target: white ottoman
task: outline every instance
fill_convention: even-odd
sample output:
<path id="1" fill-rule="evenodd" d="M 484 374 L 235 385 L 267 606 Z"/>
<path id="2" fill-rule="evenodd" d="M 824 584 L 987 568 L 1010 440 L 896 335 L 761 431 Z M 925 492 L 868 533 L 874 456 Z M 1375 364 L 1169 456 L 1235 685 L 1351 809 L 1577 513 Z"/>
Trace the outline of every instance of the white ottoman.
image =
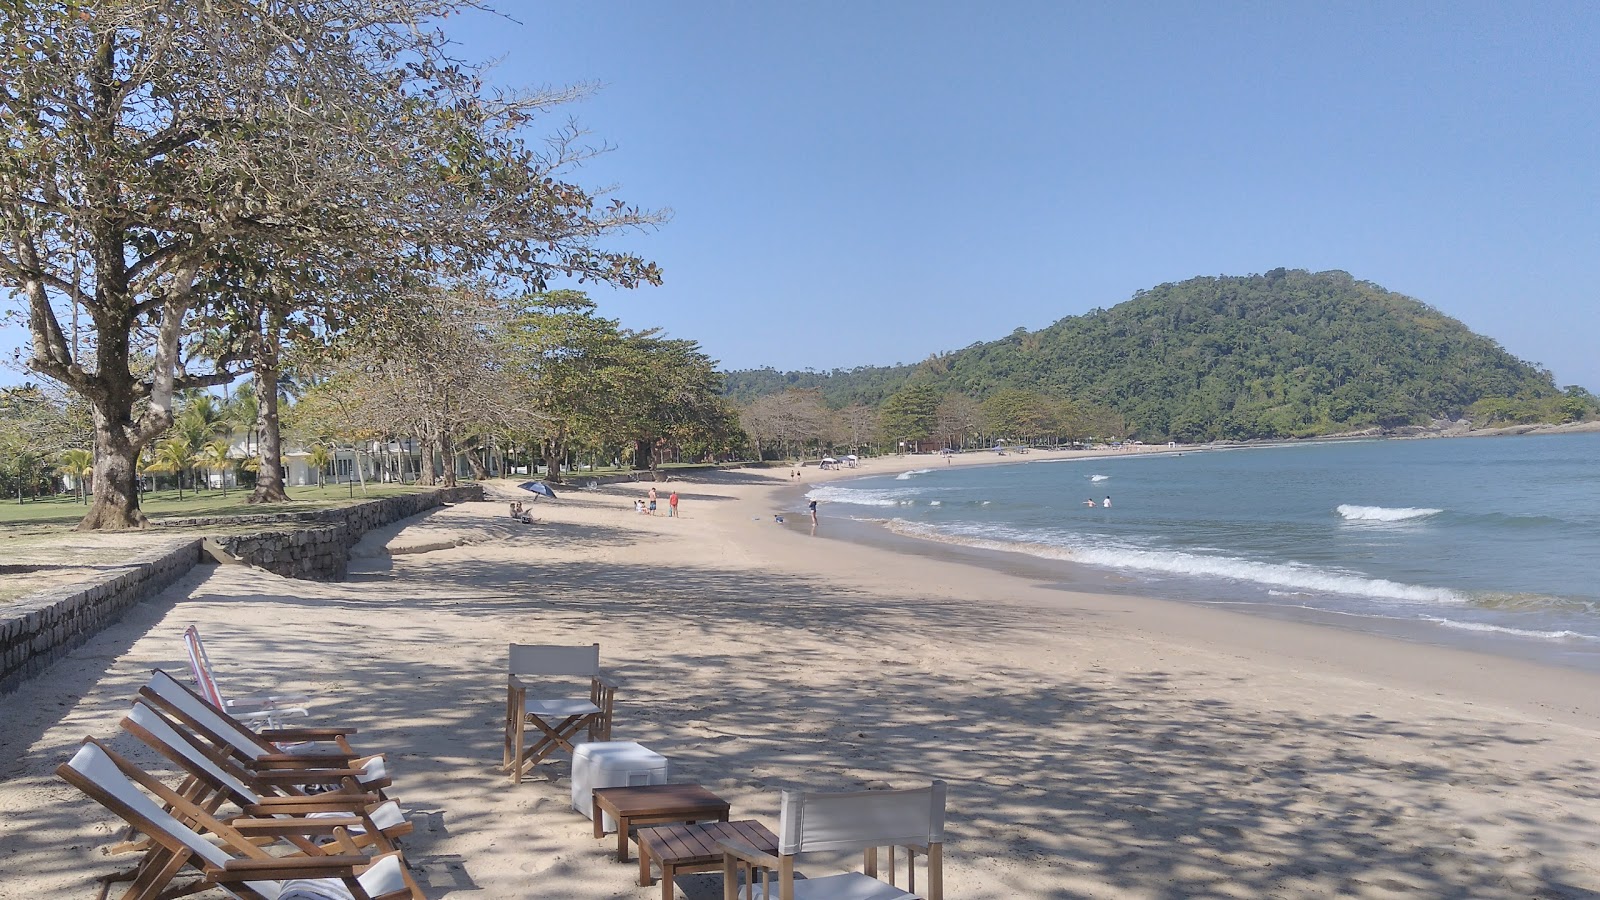
<path id="1" fill-rule="evenodd" d="M 667 784 L 669 764 L 668 759 L 635 742 L 613 741 L 586 743 L 577 746 L 573 755 L 571 785 L 571 806 L 587 817 L 593 818 L 593 790 L 597 788 Z M 610 815 L 604 815 L 603 827 L 605 831 L 616 831 L 617 824 Z"/>

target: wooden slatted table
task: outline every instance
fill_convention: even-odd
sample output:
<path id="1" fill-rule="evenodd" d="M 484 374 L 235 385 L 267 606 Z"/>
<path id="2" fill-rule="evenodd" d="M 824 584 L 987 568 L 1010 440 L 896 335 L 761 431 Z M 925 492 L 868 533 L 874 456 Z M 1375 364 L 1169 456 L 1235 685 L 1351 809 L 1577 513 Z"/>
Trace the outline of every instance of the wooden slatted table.
<path id="1" fill-rule="evenodd" d="M 721 869 L 723 857 L 719 842 L 723 840 L 738 840 L 764 853 L 777 854 L 777 836 L 754 819 L 696 824 L 678 824 L 642 828 L 637 832 L 640 868 L 639 884 L 647 887 L 651 882 L 651 862 L 655 862 L 661 868 L 662 900 L 673 900 L 675 875 Z"/>
<path id="2" fill-rule="evenodd" d="M 599 788 L 593 791 L 593 811 L 594 837 L 604 838 L 604 813 L 609 813 L 617 822 L 617 858 L 624 863 L 629 860 L 629 831 L 631 825 L 671 822 L 681 823 L 714 820 L 725 822 L 729 819 L 730 804 L 698 784 L 665 784 Z"/>

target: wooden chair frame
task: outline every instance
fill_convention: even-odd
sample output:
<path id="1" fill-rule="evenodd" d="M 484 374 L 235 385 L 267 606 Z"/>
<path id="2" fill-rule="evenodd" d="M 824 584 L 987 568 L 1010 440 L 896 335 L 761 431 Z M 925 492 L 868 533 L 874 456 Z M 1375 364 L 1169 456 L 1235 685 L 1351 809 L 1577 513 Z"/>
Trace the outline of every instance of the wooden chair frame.
<path id="1" fill-rule="evenodd" d="M 216 886 L 243 900 L 266 900 L 249 882 L 307 878 L 337 878 L 357 900 L 420 900 L 424 896 L 406 871 L 398 852 L 369 857 L 358 853 L 349 839 L 348 828 L 360 821 L 353 817 L 311 819 L 282 817 L 224 822 L 90 737 L 85 739 L 77 757 L 57 768 L 57 775 L 149 837 L 152 847 L 134 870 L 105 879 L 104 896 L 115 882 L 131 881 L 120 900 L 163 900 Z M 127 782 L 130 794 L 143 791 L 144 799 L 136 804 L 78 768 L 79 758 L 86 755 L 92 766 L 99 757 L 109 761 Z M 359 874 L 381 865 L 398 873 L 403 886 L 374 898 L 361 883 Z M 306 839 L 306 849 L 297 856 L 273 857 L 257 844 L 262 838 L 292 836 Z M 315 835 L 333 835 L 336 853 L 330 853 L 307 840 Z M 172 885 L 174 879 L 191 867 L 202 876 L 198 884 Z M 212 840 L 199 836 L 203 830 Z"/>
<path id="2" fill-rule="evenodd" d="M 348 736 L 357 733 L 355 728 L 330 727 L 263 730 L 257 733 L 226 713 L 216 709 L 203 698 L 164 671 L 156 668 L 149 683 L 139 689 L 138 696 L 170 720 L 211 745 L 206 755 L 218 760 L 231 758 L 259 777 L 296 770 L 322 770 L 344 767 L 360 784 L 362 789 L 381 794 L 392 782 L 387 776 L 373 778 L 365 769 L 374 762 L 383 760 L 381 755 L 361 756 L 349 743 Z M 314 753 L 288 753 L 274 742 L 316 742 L 325 745 Z"/>
<path id="3" fill-rule="evenodd" d="M 358 789 L 352 769 L 294 770 L 285 777 L 283 773 L 251 773 L 230 759 L 208 758 L 201 743 L 139 700 L 121 722 L 121 726 L 187 774 L 175 791 L 213 815 L 226 802 L 234 803 L 245 817 L 342 813 L 362 819 L 360 827 L 350 830 L 355 846 L 386 851 L 398 849 L 397 839 L 413 831 L 413 825 L 400 814 L 397 804 Z M 301 784 L 336 785 L 338 789 L 307 795 Z M 114 852 L 147 848 L 148 841 L 133 842 L 129 840 L 113 848 Z M 373 820 L 376 814 L 383 824 Z"/>
<path id="4" fill-rule="evenodd" d="M 597 643 L 583 646 L 509 644 L 505 735 L 502 764 L 512 783 L 520 783 L 523 775 L 552 753 L 562 749 L 571 754 L 577 734 L 585 730 L 589 741 L 610 741 L 616 687 L 599 676 L 599 647 Z M 590 677 L 589 699 L 587 706 L 565 701 L 536 701 L 560 710 L 554 714 L 529 710 L 528 689 L 530 677 Z M 528 725 L 538 730 L 537 740 L 527 745 Z"/>

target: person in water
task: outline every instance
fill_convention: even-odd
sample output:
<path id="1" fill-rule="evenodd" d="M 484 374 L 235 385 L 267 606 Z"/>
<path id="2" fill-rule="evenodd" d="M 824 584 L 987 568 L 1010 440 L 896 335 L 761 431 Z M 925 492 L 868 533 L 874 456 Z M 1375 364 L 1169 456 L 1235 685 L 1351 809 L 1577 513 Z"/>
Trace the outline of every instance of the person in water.
<path id="1" fill-rule="evenodd" d="M 1103 508 L 1109 508 L 1113 505 L 1111 499 L 1108 494 L 1104 500 L 1102 504 Z"/>

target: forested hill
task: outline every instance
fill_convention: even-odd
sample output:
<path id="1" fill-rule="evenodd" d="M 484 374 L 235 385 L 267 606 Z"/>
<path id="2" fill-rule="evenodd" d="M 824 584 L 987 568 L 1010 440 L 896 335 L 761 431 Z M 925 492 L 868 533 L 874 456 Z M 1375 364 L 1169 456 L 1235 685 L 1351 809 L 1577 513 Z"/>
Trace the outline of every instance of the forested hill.
<path id="1" fill-rule="evenodd" d="M 1143 291 L 1115 307 L 1063 319 L 1035 333 L 1023 330 L 913 365 L 815 373 L 779 373 L 769 369 L 728 373 L 728 394 L 741 401 L 790 388 L 817 388 L 831 405 L 878 404 L 901 388 L 920 385 L 982 399 L 1003 388 L 1018 388 L 1056 399 L 1111 408 L 1123 416 L 1134 433 L 1144 438 L 1189 440 L 1317 435 L 1375 426 L 1392 427 L 1458 417 L 1487 397 L 1548 411 L 1563 399 L 1548 373 L 1513 357 L 1494 342 L 1423 303 L 1337 271 L 1275 270 L 1261 275 L 1200 277 Z"/>

